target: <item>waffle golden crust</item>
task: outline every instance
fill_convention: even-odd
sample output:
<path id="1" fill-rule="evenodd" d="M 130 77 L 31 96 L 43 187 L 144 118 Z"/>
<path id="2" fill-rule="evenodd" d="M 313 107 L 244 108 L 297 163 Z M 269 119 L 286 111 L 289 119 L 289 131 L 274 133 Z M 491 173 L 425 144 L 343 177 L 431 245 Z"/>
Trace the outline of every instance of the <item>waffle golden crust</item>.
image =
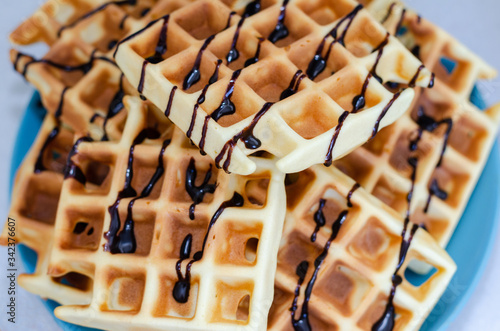
<path id="1" fill-rule="evenodd" d="M 457 267 L 448 255 L 433 239 L 429 234 L 410 222 L 404 222 L 399 215 L 368 193 L 352 180 L 337 169 L 315 166 L 300 173 L 287 176 L 287 212 L 283 238 L 280 246 L 275 286 L 275 296 L 269 319 L 269 330 L 417 330 L 425 319 L 447 286 Z M 438 270 L 420 286 L 413 285 L 406 278 L 405 269 L 417 261 L 423 262 Z"/>
<path id="2" fill-rule="evenodd" d="M 184 7 L 162 18 L 120 42 L 115 53 L 116 61 L 132 84 L 158 107 L 205 152 L 215 160 L 217 165 L 227 171 L 243 174 L 253 173 L 255 166 L 246 156 L 262 149 L 281 158 L 277 167 L 284 172 L 299 171 L 315 163 L 329 164 L 376 134 L 378 130 L 392 122 L 409 106 L 413 96 L 411 89 L 395 93 L 390 92 L 378 82 L 391 80 L 422 86 L 432 85 L 431 73 L 380 26 L 371 17 L 357 2 L 345 0 L 330 3 L 302 1 L 247 1 L 232 3 L 231 9 L 218 0 L 201 0 Z"/>
<path id="3" fill-rule="evenodd" d="M 38 257 L 35 272 L 29 275 L 20 275 L 18 279 L 19 284 L 27 290 L 44 298 L 53 299 L 63 304 L 89 303 L 91 295 L 91 284 L 73 275 L 65 275 L 68 277 L 53 277 L 47 274 L 48 263 L 53 240 L 53 230 L 63 182 L 63 171 L 66 157 L 70 150 L 73 142 L 73 133 L 66 128 L 61 126 L 54 118 L 49 115 L 45 118 L 36 140 L 17 173 L 12 196 L 12 202 L 9 216 L 15 219 L 17 223 L 16 236 L 17 243 L 20 243 L 35 251 Z M 6 245 L 8 236 L 7 225 L 0 236 L 0 244 Z"/>
<path id="4" fill-rule="evenodd" d="M 500 115 L 500 105 L 481 111 L 469 101 L 475 82 L 479 79 L 489 79 L 496 75 L 495 70 L 445 32 L 409 9 L 405 9 L 399 2 L 387 1 L 365 1 L 368 10 L 384 23 L 389 32 L 393 33 L 436 74 L 435 88 L 425 90 L 416 89 L 416 97 L 409 111 L 374 139 L 345 157 L 335 162 L 336 166 L 358 182 L 368 191 L 404 216 L 406 212 L 405 203 L 406 195 L 414 182 L 413 201 L 410 218 L 413 222 L 424 225 L 431 235 L 443 246 L 447 244 L 459 220 L 480 175 L 496 137 Z M 413 167 L 408 161 L 416 162 L 416 178 L 412 180 Z"/>
<path id="5" fill-rule="evenodd" d="M 92 138 L 115 141 L 120 139 L 124 118 L 122 99 L 124 95 L 137 95 L 135 88 L 131 87 L 112 59 L 113 50 L 121 39 L 146 25 L 149 21 L 165 15 L 189 2 L 180 0 L 158 1 L 147 0 L 106 2 L 78 0 L 73 1 L 53 0 L 43 5 L 36 13 L 17 28 L 10 36 L 11 41 L 18 45 L 26 45 L 45 41 L 50 47 L 48 53 L 41 59 L 37 59 L 16 50 L 11 50 L 11 59 L 15 69 L 40 91 L 45 108 L 74 131 L 84 135 L 88 133 Z"/>
<path id="6" fill-rule="evenodd" d="M 157 113 L 136 98 L 126 98 L 125 103 L 130 109 L 120 142 L 92 142 L 86 137 L 76 140 L 66 164 L 66 175 L 58 208 L 52 253 L 47 271 L 53 278 L 71 274 L 87 279 L 93 284 L 93 296 L 89 306 L 62 306 L 55 311 L 59 318 L 78 324 L 106 329 L 138 328 L 187 330 L 230 329 L 263 329 L 267 322 L 267 314 L 272 301 L 272 290 L 277 253 L 285 209 L 284 175 L 275 169 L 273 160 L 262 158 L 256 161 L 260 166 L 256 173 L 248 177 L 227 174 L 216 169 L 210 159 L 200 155 L 197 148 L 193 148 L 182 132 L 174 128 L 166 117 L 156 118 Z"/>

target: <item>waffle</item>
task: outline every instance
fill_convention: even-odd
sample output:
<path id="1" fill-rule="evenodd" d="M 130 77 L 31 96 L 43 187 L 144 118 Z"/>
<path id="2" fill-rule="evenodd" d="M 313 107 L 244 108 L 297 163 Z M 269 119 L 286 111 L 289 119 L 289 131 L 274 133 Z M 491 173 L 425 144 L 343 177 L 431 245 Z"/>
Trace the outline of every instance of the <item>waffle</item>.
<path id="1" fill-rule="evenodd" d="M 269 318 L 269 330 L 417 330 L 445 290 L 457 267 L 448 255 L 433 239 L 429 234 L 410 222 L 404 222 L 399 215 L 382 203 L 337 169 L 314 166 L 300 173 L 287 176 L 287 213 L 282 241 L 279 249 L 274 299 Z M 407 274 L 409 265 L 419 263 L 434 267 L 436 271 L 422 284 L 413 284 Z M 386 328 L 382 327 L 382 319 L 386 322 Z M 394 328 L 389 327 L 392 321 Z"/>
<path id="2" fill-rule="evenodd" d="M 434 89 L 416 90 L 416 98 L 408 112 L 371 141 L 335 163 L 337 167 L 361 184 L 366 190 L 404 216 L 406 212 L 406 196 L 412 185 L 412 165 L 408 163 L 409 158 L 416 158 L 418 162 L 411 214 L 410 218 L 413 222 L 424 225 L 431 235 L 444 247 L 448 242 L 460 218 L 481 173 L 495 139 L 500 117 L 500 105 L 481 111 L 469 101 L 475 82 L 479 79 L 490 79 L 496 74 L 494 70 L 461 44 L 439 28 L 408 9 L 404 11 L 400 4 L 390 5 L 395 2 L 374 1 L 366 6 L 393 33 L 398 30 L 397 35 L 412 52 L 418 55 L 426 66 L 437 74 Z"/>
<path id="3" fill-rule="evenodd" d="M 11 50 L 11 59 L 15 69 L 39 90 L 45 107 L 48 111 L 76 132 L 89 135 L 95 139 L 99 139 L 116 141 L 120 139 L 124 118 L 122 99 L 124 95 L 137 94 L 124 77 L 112 59 L 112 53 L 119 40 L 138 29 L 151 20 L 165 15 L 178 8 L 188 1 L 174 0 L 166 1 L 138 0 L 135 5 L 130 5 L 131 1 L 122 1 L 112 4 L 102 1 L 79 0 L 69 1 L 54 0 L 46 3 L 31 17 L 19 26 L 10 36 L 11 41 L 18 45 L 27 45 L 42 41 L 50 46 L 48 53 L 40 60 L 16 50 Z"/>
<path id="4" fill-rule="evenodd" d="M 8 216 L 16 220 L 16 241 L 34 251 L 37 255 L 36 269 L 33 274 L 28 275 L 24 274 L 19 276 L 18 283 L 27 290 L 44 298 L 51 298 L 63 304 L 90 303 L 91 288 L 89 284 L 71 275 L 64 277 L 53 277 L 47 274 L 47 270 L 52 243 L 53 231 L 56 213 L 63 182 L 63 172 L 65 157 L 71 148 L 74 134 L 58 123 L 52 116 L 48 115 L 45 119 L 36 140 L 17 173 L 12 196 L 12 204 Z M 0 237 L 0 244 L 7 245 L 8 231 L 6 225 Z"/>
<path id="5" fill-rule="evenodd" d="M 254 172 L 255 165 L 247 156 L 259 151 L 266 151 L 281 158 L 276 165 L 282 172 L 296 172 L 316 163 L 328 164 L 363 143 L 401 115 L 409 106 L 413 97 L 412 89 L 394 93 L 385 88 L 379 81 L 393 81 L 426 87 L 432 84 L 432 74 L 392 37 L 355 1 L 345 0 L 332 3 L 303 1 L 242 1 L 226 6 L 224 1 L 199 0 L 159 19 L 121 41 L 115 51 L 116 61 L 130 82 L 147 98 L 162 110 L 205 153 L 214 159 L 217 165 L 227 171 L 245 175 Z"/>
<path id="6" fill-rule="evenodd" d="M 89 142 L 87 138 L 77 139 L 66 165 L 67 170 L 57 213 L 53 247 L 47 271 L 53 277 L 60 277 L 70 273 L 89 280 L 93 285 L 93 296 L 89 306 L 63 306 L 56 309 L 56 316 L 73 323 L 110 330 L 119 329 L 172 329 L 181 330 L 262 329 L 267 324 L 267 314 L 272 301 L 272 282 L 285 208 L 284 175 L 276 170 L 272 159 L 259 158 L 259 171 L 248 177 L 229 175 L 216 169 L 210 159 L 199 154 L 182 132 L 174 128 L 166 117 L 156 118 L 157 112 L 136 98 L 127 98 L 124 103 L 130 107 L 122 138 L 119 142 Z M 143 130 L 158 125 L 156 130 Z"/>

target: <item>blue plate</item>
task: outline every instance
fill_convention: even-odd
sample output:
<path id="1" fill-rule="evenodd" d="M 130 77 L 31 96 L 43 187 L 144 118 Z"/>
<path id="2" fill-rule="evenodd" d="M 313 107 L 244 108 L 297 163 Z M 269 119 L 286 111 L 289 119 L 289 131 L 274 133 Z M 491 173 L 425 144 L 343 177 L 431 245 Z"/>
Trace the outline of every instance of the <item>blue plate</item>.
<path id="1" fill-rule="evenodd" d="M 447 248 L 448 252 L 457 264 L 458 268 L 456 273 L 445 293 L 427 319 L 421 330 L 430 331 L 438 330 L 444 331 L 460 312 L 473 292 L 482 275 L 491 253 L 497 232 L 500 213 L 500 175 L 498 171 L 500 167 L 500 156 L 498 143 L 496 143 L 463 216 Z M 40 127 L 45 113 L 41 105 L 39 96 L 35 93 L 26 111 L 16 140 L 13 159 L 11 165 L 11 174 L 10 178 L 11 188 L 16 170 L 33 142 Z M 21 247 L 21 256 L 29 273 L 35 269 L 36 255 L 25 247 Z M 481 108 L 485 108 L 484 102 L 475 88 L 471 96 L 471 101 Z M 56 320 L 64 330 L 78 331 L 91 330 Z M 52 313 L 57 304 L 51 301 L 45 301 L 48 309 Z"/>

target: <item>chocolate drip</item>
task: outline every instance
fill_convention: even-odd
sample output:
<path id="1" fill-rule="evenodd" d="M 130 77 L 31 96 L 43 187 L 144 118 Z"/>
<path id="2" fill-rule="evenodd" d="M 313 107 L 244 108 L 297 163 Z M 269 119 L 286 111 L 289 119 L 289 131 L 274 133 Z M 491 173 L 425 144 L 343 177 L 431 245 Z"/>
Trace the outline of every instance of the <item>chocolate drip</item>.
<path id="1" fill-rule="evenodd" d="M 227 156 L 222 167 L 227 173 L 230 165 L 233 150 L 237 143 L 241 139 L 244 143 L 247 149 L 258 149 L 261 145 L 261 141 L 253 135 L 253 131 L 255 127 L 264 114 L 270 109 L 273 104 L 268 102 L 262 108 L 254 117 L 251 123 L 244 129 L 227 142 L 222 149 L 215 159 L 216 165 L 219 168 L 221 168 L 220 164 L 227 151 Z"/>
<path id="2" fill-rule="evenodd" d="M 326 201 L 325 199 L 320 199 L 319 202 L 319 206 L 317 210 L 314 215 L 314 220 L 316 224 L 315 230 L 314 231 L 310 238 L 311 242 L 315 242 L 316 240 L 317 234 L 321 227 L 323 227 L 326 223 L 325 216 L 323 212 L 323 209 L 325 205 Z"/>
<path id="3" fill-rule="evenodd" d="M 59 126 L 56 126 L 50 133 L 47 137 L 43 144 L 36 161 L 34 168 L 34 173 L 39 173 L 43 171 L 48 170 L 47 169 L 43 163 L 43 160 L 44 154 L 51 142 L 55 140 L 57 136 L 60 132 L 60 130 Z"/>
<path id="4" fill-rule="evenodd" d="M 108 43 L 108 48 L 107 46 L 108 50 L 114 49 L 113 48 L 118 44 L 118 40 L 114 39 L 112 40 Z"/>
<path id="5" fill-rule="evenodd" d="M 370 72 L 380 83 L 383 83 L 383 79 L 379 76 L 377 75 L 376 70 L 383 54 L 384 49 L 387 44 L 388 44 L 390 35 L 387 32 L 385 39 L 372 51 L 374 52 L 378 52 L 375 63 L 374 64 Z"/>
<path id="6" fill-rule="evenodd" d="M 343 46 L 345 46 L 344 40 L 347 33 L 353 21 L 357 14 L 363 7 L 362 5 L 358 5 L 348 14 L 339 21 L 332 29 L 327 35 L 325 35 L 318 47 L 314 57 L 310 62 L 306 71 L 307 76 L 312 80 L 313 80 L 325 70 L 333 45 L 338 42 Z M 322 55 L 325 45 L 326 41 L 329 36 L 333 37 L 334 39 L 330 44 L 325 56 Z M 345 21 L 349 21 L 340 36 L 338 38 L 338 30 Z"/>
<path id="7" fill-rule="evenodd" d="M 234 114 L 236 111 L 235 104 L 230 100 L 233 94 L 236 81 L 241 73 L 241 69 L 233 72 L 232 76 L 226 89 L 226 91 L 220 105 L 217 109 L 212 112 L 211 116 L 216 122 L 222 117 L 228 115 Z"/>
<path id="8" fill-rule="evenodd" d="M 145 8 L 141 11 L 140 15 L 141 17 L 145 17 L 151 10 L 151 8 Z"/>
<path id="9" fill-rule="evenodd" d="M 89 121 L 90 123 L 94 123 L 97 118 L 99 117 L 103 118 L 105 116 L 102 116 L 102 115 L 98 113 L 94 113 L 94 116 L 93 114 Z"/>
<path id="10" fill-rule="evenodd" d="M 227 30 L 231 25 L 231 21 L 232 17 L 237 13 L 233 11 L 231 12 L 230 12 L 227 22 L 226 26 L 225 26 L 224 30 Z"/>
<path id="11" fill-rule="evenodd" d="M 137 0 L 122 0 L 120 1 L 110 1 L 105 3 L 93 10 L 87 13 L 73 21 L 72 23 L 62 26 L 59 30 L 57 35 L 60 37 L 63 31 L 69 28 L 72 28 L 81 22 L 87 19 L 100 12 L 105 10 L 108 6 L 112 5 L 121 6 L 129 5 L 133 6 L 137 4 Z"/>
<path id="12" fill-rule="evenodd" d="M 185 187 L 187 192 L 191 198 L 193 202 L 190 207 L 189 212 L 189 216 L 191 220 L 195 220 L 195 206 L 203 201 L 205 194 L 213 194 L 216 188 L 216 184 L 209 184 L 210 180 L 212 176 L 212 163 L 205 175 L 204 179 L 200 187 L 195 184 L 197 176 L 197 171 L 195 165 L 195 161 L 192 157 L 186 171 L 186 176 Z"/>
<path id="13" fill-rule="evenodd" d="M 202 57 L 204 52 L 211 42 L 212 42 L 216 35 L 215 34 L 210 36 L 204 41 L 204 42 L 198 53 L 195 61 L 193 67 L 187 75 L 185 76 L 183 84 L 183 90 L 187 90 L 201 79 L 201 75 L 200 68 Z"/>
<path id="14" fill-rule="evenodd" d="M 27 57 L 31 59 L 25 65 L 21 73 L 26 79 L 27 72 L 30 66 L 37 63 L 42 63 L 57 69 L 67 72 L 72 72 L 79 71 L 86 75 L 91 69 L 96 60 L 101 60 L 112 64 L 116 66 L 114 62 L 106 57 L 102 56 L 95 56 L 96 51 L 95 49 L 92 53 L 88 62 L 78 65 L 72 66 L 59 63 L 46 59 L 41 59 L 37 60 L 30 56 L 26 54 L 19 52 L 16 57 L 16 60 L 14 64 L 14 68 L 18 71 L 18 63 L 22 57 Z"/>
<path id="15" fill-rule="evenodd" d="M 164 161 L 163 159 L 164 153 L 171 141 L 166 139 L 163 143 L 162 148 L 158 157 L 158 165 L 150 180 L 139 196 L 132 199 L 129 203 L 127 210 L 127 216 L 125 221 L 123 230 L 117 235 L 117 250 L 115 251 L 111 250 L 111 253 L 135 253 L 137 246 L 134 231 L 133 208 L 134 205 L 137 200 L 145 198 L 149 196 L 157 182 L 159 181 L 165 171 L 164 166 Z"/>
<path id="16" fill-rule="evenodd" d="M 338 123 L 335 129 L 334 134 L 330 142 L 330 143 L 325 159 L 324 165 L 327 166 L 331 166 L 333 161 L 333 150 L 334 148 L 339 135 L 345 121 L 350 114 L 348 111 L 344 111 L 341 115 L 338 120 Z"/>
<path id="17" fill-rule="evenodd" d="M 409 87 L 415 87 L 416 83 L 421 72 L 425 67 L 423 64 L 421 65 L 420 65 L 417 71 L 409 83 Z"/>
<path id="18" fill-rule="evenodd" d="M 103 125 L 103 130 L 104 134 L 101 140 L 104 141 L 109 141 L 106 129 L 107 124 L 108 120 L 116 116 L 124 107 L 123 100 L 125 93 L 123 87 L 123 83 L 124 75 L 122 74 L 120 78 L 119 90 L 117 91 L 110 104 L 108 108 L 108 111 L 104 120 Z M 95 113 L 93 117 L 96 115 Z"/>
<path id="19" fill-rule="evenodd" d="M 207 115 L 204 120 L 201 137 L 199 144 L 200 152 L 202 155 L 206 155 L 205 151 L 204 150 L 207 132 L 208 128 L 208 124 L 211 118 L 211 116 L 209 115 Z"/>
<path id="20" fill-rule="evenodd" d="M 302 71 L 303 70 L 298 70 L 293 77 L 288 88 L 283 91 L 280 96 L 280 100 L 282 100 L 289 97 L 290 96 L 294 95 L 298 90 L 302 81 L 306 76 Z"/>
<path id="21" fill-rule="evenodd" d="M 295 295 L 291 309 L 291 318 L 293 327 L 295 331 L 311 331 L 312 329 L 309 320 L 309 303 L 315 283 L 316 281 L 321 267 L 328 254 L 331 244 L 336 238 L 348 215 L 348 211 L 346 210 L 341 212 L 336 220 L 332 225 L 332 232 L 322 251 L 319 256 L 315 259 L 314 264 L 315 269 L 308 283 L 304 294 L 304 298 L 300 315 L 297 320 L 295 316 L 296 314 L 298 297 L 300 292 L 300 288 L 306 276 L 308 264 L 305 260 L 301 263 L 297 269 L 297 274 L 299 277 L 299 281 L 295 291 Z"/>
<path id="22" fill-rule="evenodd" d="M 249 3 L 248 3 L 243 14 L 243 17 L 248 17 L 253 15 L 257 13 L 261 10 L 261 0 L 255 0 Z"/>
<path id="23" fill-rule="evenodd" d="M 435 83 L 435 75 L 434 71 L 431 75 L 431 78 L 428 85 L 428 88 L 433 88 Z"/>
<path id="24" fill-rule="evenodd" d="M 208 84 L 211 85 L 218 81 L 219 76 L 219 72 L 221 64 L 222 64 L 222 60 L 218 59 L 217 62 L 216 67 L 213 74 L 212 75 L 209 80 Z"/>
<path id="25" fill-rule="evenodd" d="M 185 238 L 181 247 L 181 253 L 180 251 L 181 258 L 176 265 L 178 280 L 174 286 L 173 293 L 174 299 L 179 303 L 185 303 L 188 301 L 191 284 L 190 280 L 191 278 L 191 268 L 194 263 L 201 260 L 203 256 L 208 238 L 211 230 L 215 225 L 217 221 L 226 208 L 235 207 L 242 207 L 244 204 L 244 199 L 239 193 L 235 192 L 230 200 L 223 202 L 212 217 L 208 226 L 208 228 L 203 241 L 202 249 L 194 254 L 192 260 L 187 264 L 186 269 L 185 276 L 182 275 L 181 270 L 181 262 L 186 259 L 185 257 L 189 258 L 192 239 L 191 235 L 189 235 Z M 189 246 L 189 249 L 186 247 Z"/>
<path id="26" fill-rule="evenodd" d="M 392 14 L 394 8 L 396 4 L 394 1 L 390 6 L 386 15 L 382 21 L 381 20 L 381 24 L 384 24 L 389 18 Z"/>
<path id="27" fill-rule="evenodd" d="M 247 16 L 243 16 L 239 21 L 235 31 L 231 45 L 231 47 L 227 55 L 226 54 L 227 65 L 228 65 L 239 58 L 239 52 L 237 49 L 237 42 L 240 34 L 241 28 Z"/>
<path id="28" fill-rule="evenodd" d="M 123 30 L 124 28 L 125 23 L 129 16 L 129 14 L 125 14 L 120 22 L 119 27 L 120 30 Z"/>
<path id="29" fill-rule="evenodd" d="M 91 142 L 94 140 L 89 137 L 82 137 L 77 140 L 73 146 L 68 156 L 64 171 L 64 179 L 73 178 L 79 182 L 83 185 L 87 184 L 86 183 L 86 177 L 82 170 L 72 161 L 72 157 L 78 153 L 78 149 L 79 145 L 83 142 Z"/>
<path id="30" fill-rule="evenodd" d="M 353 205 L 351 201 L 352 197 L 352 196 L 356 190 L 360 188 L 360 184 L 359 183 L 355 183 L 349 192 L 347 198 L 347 205 L 349 208 L 353 207 Z"/>
<path id="31" fill-rule="evenodd" d="M 190 125 L 185 135 L 189 138 L 191 138 L 195 123 L 198 109 L 199 107 L 205 100 L 206 93 L 210 85 L 208 84 L 203 88 L 202 92 L 198 98 L 196 103 L 193 109 Z"/>
<path id="32" fill-rule="evenodd" d="M 289 31 L 284 22 L 285 21 L 286 13 L 286 9 L 289 2 L 289 0 L 284 0 L 282 5 L 280 9 L 280 15 L 279 15 L 277 24 L 274 29 L 270 34 L 268 38 L 268 40 L 274 44 L 274 43 L 285 38 L 289 35 Z"/>
<path id="33" fill-rule="evenodd" d="M 84 222 L 78 222 L 77 224 L 76 222 L 74 229 L 73 228 L 73 233 L 78 235 L 83 233 L 86 229 L 88 225 L 88 223 Z"/>
<path id="34" fill-rule="evenodd" d="M 152 27 L 153 25 L 162 20 L 168 19 L 169 14 L 164 16 L 150 22 L 143 28 L 119 41 L 113 54 L 113 58 L 115 58 L 120 46 L 124 43 L 129 41 L 140 35 L 145 31 Z M 124 22 L 127 16 L 125 16 L 123 20 L 123 22 Z"/>
<path id="35" fill-rule="evenodd" d="M 55 117 L 58 118 L 62 115 L 62 111 L 64 106 L 64 99 L 65 95 L 67 92 L 69 88 L 70 87 L 65 87 L 62 92 L 60 99 L 60 101 L 56 110 L 54 114 Z"/>
<path id="36" fill-rule="evenodd" d="M 378 132 L 380 123 L 383 119 L 393 104 L 399 97 L 401 95 L 401 91 L 397 93 L 396 93 L 386 106 L 384 108 L 377 119 L 374 126 L 370 139 L 373 139 Z"/>
<path id="37" fill-rule="evenodd" d="M 137 196 L 136 190 L 132 187 L 134 154 L 135 146 L 142 143 L 147 139 L 156 139 L 160 137 L 160 133 L 154 129 L 150 128 L 147 128 L 142 130 L 134 140 L 130 148 L 127 167 L 125 174 L 125 182 L 122 190 L 119 192 L 114 204 L 108 207 L 108 211 L 111 217 L 110 226 L 108 230 L 104 235 L 108 242 L 104 246 L 104 250 L 113 253 L 111 254 L 124 253 L 134 253 L 136 246 L 133 232 L 134 226 L 133 221 L 125 222 L 124 228 L 120 234 L 117 233 L 120 230 L 121 224 L 118 208 L 122 199 L 127 198 L 132 198 Z M 147 193 L 145 188 L 142 193 Z M 129 220 L 129 212 L 126 219 Z M 129 204 L 129 209 L 131 212 L 131 207 Z"/>
<path id="38" fill-rule="evenodd" d="M 205 102 L 206 94 L 210 85 L 214 83 L 218 80 L 218 76 L 220 67 L 222 60 L 219 59 L 216 66 L 213 74 L 209 80 L 209 82 L 204 87 L 201 94 L 200 94 L 194 107 L 191 120 L 190 125 L 186 133 L 187 137 L 191 138 L 195 123 L 197 115 L 197 111 L 198 111 L 200 105 Z M 202 140 L 204 140 L 204 138 L 202 135 Z M 205 129 L 205 133 L 206 135 L 206 131 Z"/>
<path id="39" fill-rule="evenodd" d="M 439 168 L 441 166 L 444 155 L 446 151 L 450 134 L 453 126 L 453 122 L 451 118 L 446 118 L 439 121 L 434 120 L 432 117 L 425 115 L 423 107 L 420 107 L 417 112 L 417 119 L 416 121 L 419 127 L 417 131 L 417 137 L 413 140 L 410 141 L 410 150 L 414 151 L 418 148 L 418 143 L 422 137 L 423 131 L 433 132 L 442 125 L 446 125 L 446 130 L 443 139 L 443 145 L 440 154 L 440 156 L 435 168 Z M 448 196 L 448 193 L 441 189 L 439 187 L 437 180 L 433 179 L 429 188 L 429 193 L 426 205 L 423 211 L 427 213 L 431 200 L 434 195 L 442 200 L 446 200 Z"/>
<path id="40" fill-rule="evenodd" d="M 256 51 L 254 57 L 250 58 L 246 60 L 244 66 L 245 68 L 249 66 L 258 62 L 259 60 L 260 53 L 261 49 L 261 45 L 264 40 L 264 38 L 259 37 L 258 40 L 259 40 L 257 46 Z"/>
<path id="41" fill-rule="evenodd" d="M 415 45 L 412 49 L 411 52 L 414 56 L 420 60 L 421 59 L 420 57 L 420 53 L 421 49 L 419 45 Z"/>
<path id="42" fill-rule="evenodd" d="M 386 307 L 382 315 L 378 321 L 372 326 L 372 331 L 393 331 L 395 324 L 395 314 L 394 299 L 396 292 L 397 288 L 402 282 L 402 277 L 397 274 L 399 271 L 406 258 L 406 255 L 408 251 L 414 236 L 419 227 L 418 225 L 414 224 L 411 229 L 409 238 L 406 241 L 404 238 L 406 231 L 407 223 L 405 223 L 405 227 L 402 234 L 402 241 L 400 250 L 399 259 L 398 265 L 392 277 L 392 285 L 390 293 Z"/>
<path id="43" fill-rule="evenodd" d="M 401 15 L 401 16 L 396 27 L 394 34 L 395 36 L 399 36 L 402 35 L 401 31 L 400 31 L 403 25 L 405 16 L 406 14 L 406 9 L 403 9 Z"/>
<path id="44" fill-rule="evenodd" d="M 410 190 L 407 195 L 407 209 L 403 229 L 401 235 L 401 243 L 398 263 L 392 277 L 392 286 L 386 307 L 382 315 L 379 319 L 372 327 L 372 331 L 392 331 L 395 324 L 395 310 L 393 302 L 396 293 L 397 287 L 401 284 L 402 280 L 398 273 L 405 260 L 414 235 L 418 228 L 418 225 L 414 224 L 412 227 L 409 238 L 406 240 L 406 234 L 410 218 L 411 203 L 412 201 L 415 184 L 417 167 L 418 167 L 418 160 L 415 156 L 408 159 L 408 164 L 412 167 L 411 182 L 412 182 Z"/>
<path id="45" fill-rule="evenodd" d="M 352 113 L 356 113 L 360 110 L 364 108 L 366 104 L 366 94 L 367 88 L 372 77 L 372 73 L 369 73 L 366 78 L 363 84 L 362 88 L 361 93 L 353 98 L 352 102 L 353 108 L 351 112 Z"/>
<path id="46" fill-rule="evenodd" d="M 168 15 L 164 17 L 163 16 L 164 23 L 160 32 L 159 38 L 155 49 L 155 55 L 151 56 L 146 59 L 149 63 L 156 64 L 163 61 L 163 56 L 167 51 L 167 37 L 168 29 L 169 15 Z"/>
<path id="47" fill-rule="evenodd" d="M 170 93 L 168 103 L 166 109 L 164 113 L 166 117 L 169 117 L 175 95 L 175 91 L 176 92 L 178 88 L 177 86 L 173 86 L 173 87 Z"/>
<path id="48" fill-rule="evenodd" d="M 145 98 L 142 94 L 144 89 L 146 73 L 146 69 L 148 64 L 149 64 L 148 60 L 144 60 L 142 65 L 141 74 L 138 87 L 137 89 L 140 94 L 142 100 L 145 100 Z"/>

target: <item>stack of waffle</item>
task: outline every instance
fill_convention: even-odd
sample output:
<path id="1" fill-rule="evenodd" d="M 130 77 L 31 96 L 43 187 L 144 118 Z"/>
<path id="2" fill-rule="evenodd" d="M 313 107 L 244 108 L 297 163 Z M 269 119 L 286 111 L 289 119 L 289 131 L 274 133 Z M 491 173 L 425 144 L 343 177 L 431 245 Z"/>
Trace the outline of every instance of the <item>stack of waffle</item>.
<path id="1" fill-rule="evenodd" d="M 395 1 L 225 0 L 50 0 L 11 34 L 12 42 L 21 46 L 44 41 L 51 49 L 40 59 L 12 49 L 13 67 L 38 89 L 47 114 L 34 144 L 17 173 L 9 216 L 18 222 L 17 240 L 38 254 L 35 273 L 19 277 L 19 284 L 34 293 L 62 304 L 54 311 L 58 318 L 78 325 L 111 330 L 417 330 L 447 287 L 457 267 L 443 248 L 449 240 L 480 174 L 495 138 L 500 106 L 481 111 L 468 101 L 476 80 L 495 76 L 494 70 L 443 31 Z M 423 274 L 419 283 L 412 281 L 407 272 Z M 5 229 L 0 242 L 8 241 Z"/>

